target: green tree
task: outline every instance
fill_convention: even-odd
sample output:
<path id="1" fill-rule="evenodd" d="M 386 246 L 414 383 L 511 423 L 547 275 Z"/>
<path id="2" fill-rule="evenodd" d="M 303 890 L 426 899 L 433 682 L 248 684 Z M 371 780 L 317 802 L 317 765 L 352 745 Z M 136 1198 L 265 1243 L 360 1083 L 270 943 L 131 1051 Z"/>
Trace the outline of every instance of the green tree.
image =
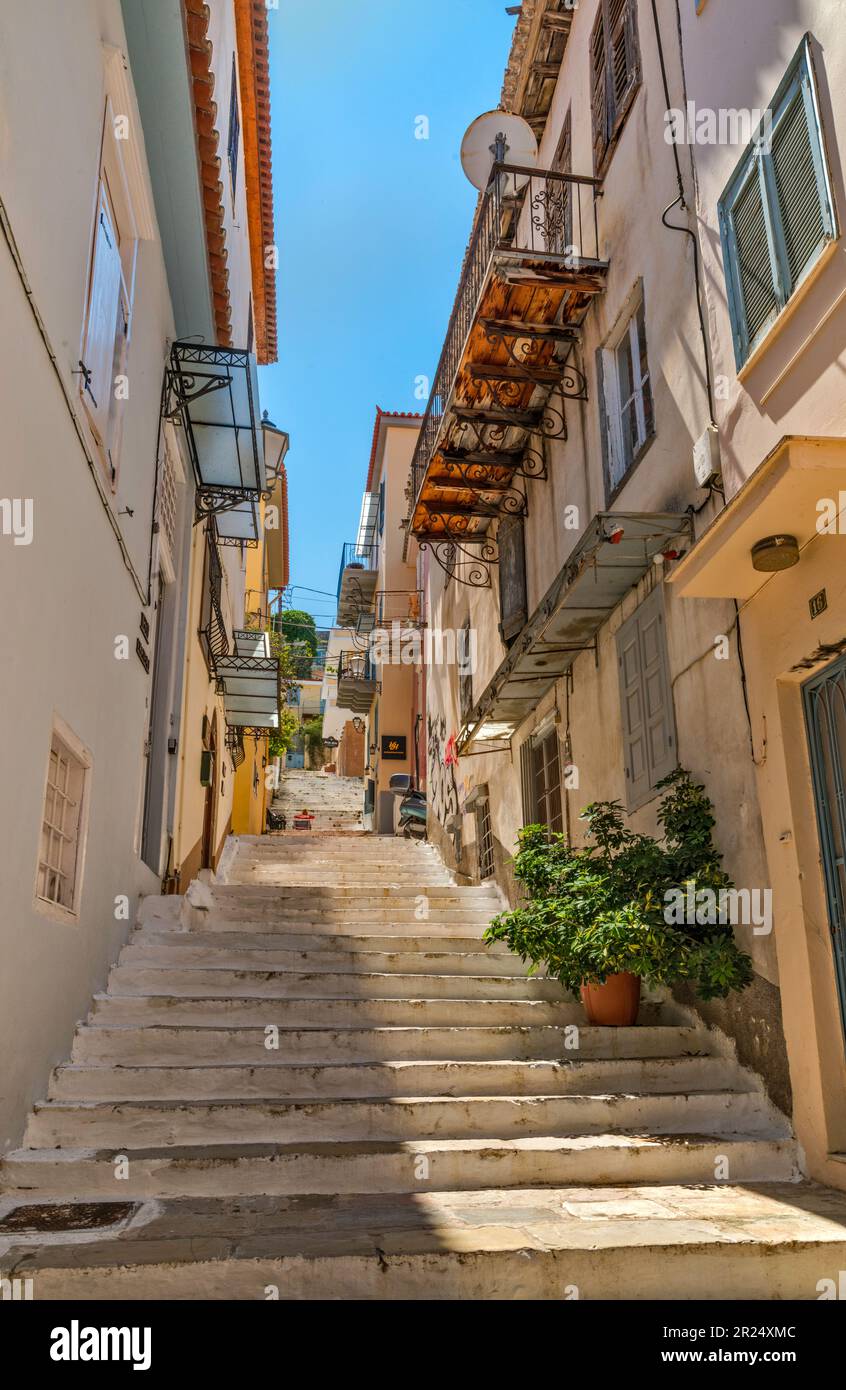
<path id="1" fill-rule="evenodd" d="M 312 659 L 316 655 L 318 643 L 315 620 L 312 615 L 303 610 L 291 609 L 277 613 L 273 619 L 273 628 L 287 645 L 302 644 Z"/>

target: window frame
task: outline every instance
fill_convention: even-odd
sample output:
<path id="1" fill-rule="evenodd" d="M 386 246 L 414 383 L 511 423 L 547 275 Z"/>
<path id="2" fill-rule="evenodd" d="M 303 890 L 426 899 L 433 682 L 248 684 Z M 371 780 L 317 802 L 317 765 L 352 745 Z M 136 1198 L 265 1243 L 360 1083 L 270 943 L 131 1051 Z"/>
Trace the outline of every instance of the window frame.
<path id="1" fill-rule="evenodd" d="M 590 66 L 590 95 L 594 175 L 601 178 L 606 173 L 642 81 L 642 67 L 638 29 L 637 0 L 623 0 L 621 12 L 624 42 L 628 33 L 631 46 L 631 80 L 618 105 L 614 90 L 613 27 L 610 22 L 611 0 L 599 0 L 596 14 L 589 38 L 588 59 Z M 595 56 L 597 45 L 597 30 L 602 25 L 603 62 L 602 67 L 602 96 L 601 105 L 604 127 L 601 151 L 599 147 L 597 125 L 597 89 Z"/>
<path id="2" fill-rule="evenodd" d="M 521 767 L 523 825 L 544 824 L 552 833 L 563 833 L 565 828 L 565 800 L 566 792 L 561 745 L 556 724 L 546 721 L 523 742 L 520 749 Z M 551 803 L 556 796 L 558 815 L 548 819 L 541 819 L 541 810 L 548 812 Z M 557 781 L 551 781 L 548 774 L 553 767 L 557 775 Z M 544 784 L 542 793 L 537 792 L 540 773 Z M 538 758 L 542 764 L 538 768 Z"/>
<path id="3" fill-rule="evenodd" d="M 103 429 L 102 412 L 91 391 L 88 377 L 84 372 L 78 376 L 80 400 L 92 439 L 108 485 L 113 495 L 117 492 L 126 397 L 117 398 L 113 394 L 115 378 L 126 373 L 133 324 L 138 253 L 141 230 L 130 181 L 115 134 L 115 112 L 111 95 L 106 93 L 99 151 L 93 226 L 89 250 L 80 337 L 80 361 L 86 365 L 90 357 L 93 326 L 91 316 L 96 278 L 99 229 L 105 212 L 117 244 L 120 269 L 117 310 L 123 306 L 125 322 L 123 342 L 119 342 L 118 313 L 115 318 L 112 359 L 112 396 Z"/>
<path id="4" fill-rule="evenodd" d="M 47 759 L 42 787 L 41 808 L 38 829 L 38 842 L 33 899 L 35 910 L 40 914 L 66 924 L 78 924 L 80 916 L 89 823 L 90 789 L 93 760 L 91 753 L 60 716 L 54 714 L 51 725 Z M 44 861 L 42 857 L 43 838 L 47 821 L 47 799 L 50 786 L 50 772 L 55 747 L 58 743 L 77 765 L 81 778 L 75 839 L 72 906 L 68 906 L 40 893 L 39 886 Z"/>
<path id="5" fill-rule="evenodd" d="M 645 319 L 645 303 L 642 286 L 639 284 L 627 303 L 614 330 L 598 354 L 601 379 L 600 404 L 606 478 L 606 494 L 609 501 L 617 495 L 641 460 L 656 436 L 655 404 Z M 620 354 L 624 344 L 628 345 L 632 371 L 632 390 L 627 400 L 623 402 L 620 367 Z M 633 404 L 638 428 L 638 442 L 627 459 L 626 434 L 623 423 L 624 412 Z M 640 374 L 643 359 L 646 363 L 646 374 Z M 647 413 L 644 388 L 648 396 L 649 408 Z"/>
<path id="6" fill-rule="evenodd" d="M 809 34 L 805 34 L 767 109 L 772 112 L 772 136 L 797 99 L 803 102 L 813 159 L 824 232 L 823 240 L 792 285 L 783 232 L 783 222 L 771 152 L 759 132 L 743 152 L 719 200 L 718 218 L 736 367 L 739 372 L 754 357 L 840 234 Z M 776 309 L 750 338 L 733 219 L 734 211 L 751 178 L 757 177 L 766 229 Z"/>

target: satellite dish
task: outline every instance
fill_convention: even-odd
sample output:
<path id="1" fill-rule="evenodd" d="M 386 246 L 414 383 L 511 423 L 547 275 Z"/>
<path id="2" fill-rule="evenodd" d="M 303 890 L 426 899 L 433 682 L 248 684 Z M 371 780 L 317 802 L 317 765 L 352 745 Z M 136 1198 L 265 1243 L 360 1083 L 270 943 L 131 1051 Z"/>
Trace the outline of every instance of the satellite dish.
<path id="1" fill-rule="evenodd" d="M 499 154 L 501 162 L 523 166 L 534 166 L 537 160 L 538 146 L 534 132 L 526 120 L 518 115 L 496 110 L 479 115 L 469 126 L 462 140 L 460 156 L 463 170 L 469 181 L 482 192 L 488 187 L 492 168 Z M 512 194 L 528 182 L 528 175 L 505 175 L 501 191 L 506 194 Z"/>

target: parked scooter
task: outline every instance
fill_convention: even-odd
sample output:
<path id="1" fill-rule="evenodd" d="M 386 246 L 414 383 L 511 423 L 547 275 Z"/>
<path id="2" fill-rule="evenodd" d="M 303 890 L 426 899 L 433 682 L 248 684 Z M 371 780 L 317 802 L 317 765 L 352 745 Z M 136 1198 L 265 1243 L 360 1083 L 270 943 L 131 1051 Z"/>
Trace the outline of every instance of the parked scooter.
<path id="1" fill-rule="evenodd" d="M 393 794 L 402 797 L 399 809 L 399 820 L 396 833 L 408 839 L 426 840 L 427 832 L 426 824 L 427 818 L 427 809 L 425 792 L 414 787 L 413 779 L 410 774 L 394 774 L 390 779 L 389 787 Z"/>

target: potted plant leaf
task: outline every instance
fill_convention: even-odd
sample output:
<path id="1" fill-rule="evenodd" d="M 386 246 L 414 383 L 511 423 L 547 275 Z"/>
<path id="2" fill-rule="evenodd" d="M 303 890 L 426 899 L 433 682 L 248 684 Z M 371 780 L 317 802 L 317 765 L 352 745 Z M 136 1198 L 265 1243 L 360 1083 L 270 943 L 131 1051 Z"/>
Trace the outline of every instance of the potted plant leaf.
<path id="1" fill-rule="evenodd" d="M 636 1022 L 642 980 L 664 986 L 688 980 L 704 1000 L 724 996 L 749 984 L 752 974 L 751 958 L 737 946 L 725 906 L 731 884 L 713 840 L 713 807 L 702 786 L 694 782 L 686 770 L 678 768 L 657 785 L 664 793 L 658 815 L 663 834 L 660 840 L 631 830 L 618 802 L 593 802 L 581 813 L 587 827 L 587 843 L 577 848 L 539 824 L 522 829 L 513 868 L 528 897 L 524 905 L 496 917 L 484 935 L 487 942 L 503 941 L 536 971 L 542 968 L 583 1002 L 590 1022 L 621 1027 Z M 697 908 L 679 911 L 679 903 Z"/>

